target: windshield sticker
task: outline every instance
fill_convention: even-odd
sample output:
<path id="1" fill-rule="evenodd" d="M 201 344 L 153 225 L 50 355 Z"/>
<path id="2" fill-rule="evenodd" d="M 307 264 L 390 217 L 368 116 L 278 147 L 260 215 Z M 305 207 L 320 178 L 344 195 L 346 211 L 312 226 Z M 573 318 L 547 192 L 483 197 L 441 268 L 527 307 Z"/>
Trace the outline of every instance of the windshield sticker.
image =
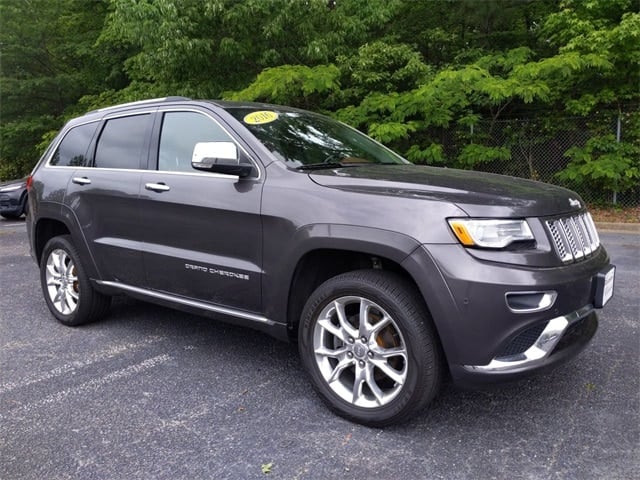
<path id="1" fill-rule="evenodd" d="M 246 124 L 255 125 L 264 124 L 272 122 L 278 119 L 278 113 L 271 111 L 258 111 L 247 114 L 243 120 Z"/>

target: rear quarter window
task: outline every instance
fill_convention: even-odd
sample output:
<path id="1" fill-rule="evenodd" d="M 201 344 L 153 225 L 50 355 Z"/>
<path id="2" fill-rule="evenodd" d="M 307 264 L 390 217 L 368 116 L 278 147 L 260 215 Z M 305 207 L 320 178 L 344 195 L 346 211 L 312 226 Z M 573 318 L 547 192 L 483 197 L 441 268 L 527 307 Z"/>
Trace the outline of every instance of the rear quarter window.
<path id="1" fill-rule="evenodd" d="M 84 166 L 88 166 L 90 162 L 87 153 L 98 123 L 94 122 L 74 127 L 69 130 L 60 143 L 49 161 L 49 165 L 56 166 L 69 166 L 73 167 Z"/>

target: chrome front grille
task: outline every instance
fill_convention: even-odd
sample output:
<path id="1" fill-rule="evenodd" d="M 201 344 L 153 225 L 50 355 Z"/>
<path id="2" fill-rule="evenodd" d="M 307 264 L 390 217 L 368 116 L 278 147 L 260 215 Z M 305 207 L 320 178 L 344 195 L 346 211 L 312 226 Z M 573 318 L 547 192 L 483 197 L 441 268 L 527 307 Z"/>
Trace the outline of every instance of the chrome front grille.
<path id="1" fill-rule="evenodd" d="M 588 212 L 571 216 L 548 220 L 545 223 L 553 241 L 554 248 L 563 263 L 567 263 L 579 261 L 595 252 L 600 243 L 596 228 L 591 216 Z"/>

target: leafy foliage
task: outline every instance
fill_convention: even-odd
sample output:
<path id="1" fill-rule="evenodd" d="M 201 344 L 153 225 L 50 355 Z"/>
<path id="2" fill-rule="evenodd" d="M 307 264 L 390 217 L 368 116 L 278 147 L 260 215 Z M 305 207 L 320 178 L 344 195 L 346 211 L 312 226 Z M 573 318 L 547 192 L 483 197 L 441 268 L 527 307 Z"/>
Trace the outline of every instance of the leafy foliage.
<path id="1" fill-rule="evenodd" d="M 586 185 L 587 187 L 610 192 L 624 192 L 632 188 L 636 188 L 640 183 L 640 145 L 623 142 L 618 143 L 613 135 L 591 137 L 583 148 L 575 147 L 568 150 L 565 155 L 571 159 L 567 168 L 558 174 L 558 178 L 572 184 Z"/>
<path id="2" fill-rule="evenodd" d="M 510 150 L 505 147 L 491 147 L 475 144 L 467 144 L 462 150 L 462 151 L 458 157 L 458 161 L 462 167 L 473 167 L 483 163 L 499 160 L 509 160 L 511 155 Z"/>
<path id="3" fill-rule="evenodd" d="M 113 45 L 99 52 L 94 46 L 102 28 L 107 9 L 106 2 L 85 2 L 81 0 L 62 0 L 55 2 L 44 0 L 33 0 L 26 2 L 3 0 L 0 4 L 2 58 L 0 76 L 0 91 L 2 95 L 2 123 L 0 127 L 0 178 L 20 177 L 29 171 L 41 153 L 39 146 L 43 136 L 52 129 L 58 129 L 73 109 L 73 105 L 85 94 L 101 91 L 104 87 L 118 89 L 125 85 L 120 65 L 126 53 Z"/>
<path id="4" fill-rule="evenodd" d="M 105 105 L 167 95 L 253 100 L 287 104 L 325 112 L 360 129 L 401 152 L 412 162 L 471 168 L 502 162 L 506 167 L 515 154 L 528 157 L 528 176 L 537 178 L 527 132 L 510 132 L 506 143 L 498 144 L 493 126 L 505 118 L 532 118 L 528 125 L 544 125 L 542 138 L 551 138 L 555 129 L 569 128 L 559 119 L 614 109 L 623 120 L 625 136 L 619 145 L 608 130 L 596 125 L 592 142 L 557 156 L 559 166 L 569 158 L 568 168 L 556 179 L 580 187 L 623 191 L 637 183 L 637 147 L 640 143 L 640 130 L 634 117 L 640 98 L 637 75 L 640 70 L 640 14 L 635 0 L 483 0 L 432 1 L 428 0 L 268 0 L 57 0 L 0 0 L 2 60 L 0 64 L 1 113 L 0 178 L 19 176 L 29 171 L 39 155 L 43 142 L 71 116 Z M 481 135 L 459 134 L 456 151 L 446 148 L 440 135 L 446 128 L 471 132 L 479 122 L 490 125 Z"/>
<path id="5" fill-rule="evenodd" d="M 314 67 L 295 65 L 284 65 L 279 67 L 267 68 L 261 72 L 255 82 L 245 89 L 239 92 L 230 94 L 228 98 L 235 100 L 259 100 L 310 108 L 317 107 L 320 103 L 321 95 L 326 95 L 338 89 L 339 85 L 338 79 L 340 72 L 334 65 L 322 65 Z"/>

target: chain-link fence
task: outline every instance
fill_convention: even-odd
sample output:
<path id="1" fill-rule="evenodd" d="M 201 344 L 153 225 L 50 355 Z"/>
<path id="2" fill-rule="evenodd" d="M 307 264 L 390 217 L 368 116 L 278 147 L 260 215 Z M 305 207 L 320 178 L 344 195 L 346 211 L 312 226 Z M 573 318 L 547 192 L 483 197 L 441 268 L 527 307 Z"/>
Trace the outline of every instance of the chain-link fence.
<path id="1" fill-rule="evenodd" d="M 621 115 L 616 112 L 602 112 L 588 117 L 547 118 L 543 117 L 489 121 L 483 120 L 472 126 L 444 129 L 434 135 L 443 148 L 444 156 L 449 159 L 460 158 L 461 152 L 470 144 L 479 144 L 501 154 L 494 159 L 479 161 L 471 167 L 475 170 L 490 172 L 537 180 L 568 187 L 578 192 L 587 203 L 599 205 L 616 205 L 624 207 L 640 207 L 640 185 L 637 180 L 617 188 L 611 178 L 602 178 L 593 173 L 587 180 L 583 178 L 572 179 L 563 174 L 574 156 L 583 155 L 590 139 L 603 139 L 605 153 L 611 143 L 632 142 L 630 116 Z M 637 154 L 632 154 L 631 167 L 640 167 Z M 591 157 L 597 158 L 600 152 L 595 151 Z M 613 166 L 602 164 L 604 169 Z"/>

